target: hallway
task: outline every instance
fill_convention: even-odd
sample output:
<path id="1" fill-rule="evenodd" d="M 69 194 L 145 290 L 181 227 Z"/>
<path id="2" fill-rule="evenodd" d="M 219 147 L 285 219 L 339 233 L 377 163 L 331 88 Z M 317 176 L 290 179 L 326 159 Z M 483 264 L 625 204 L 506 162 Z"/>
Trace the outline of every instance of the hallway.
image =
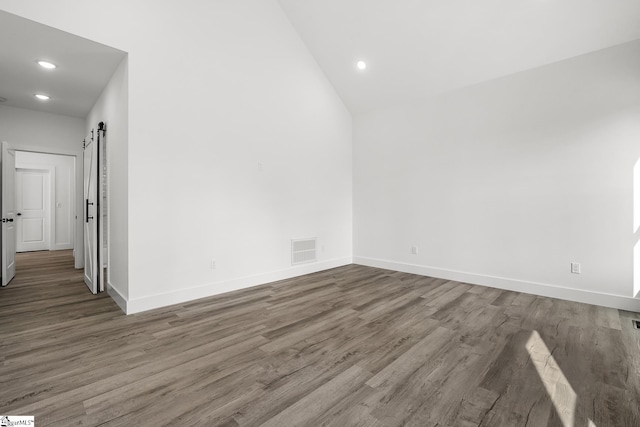
<path id="1" fill-rule="evenodd" d="M 83 270 L 75 269 L 72 250 L 47 251 L 16 253 L 16 276 L 7 287 L 0 289 L 0 320 L 4 337 L 7 332 L 11 335 L 25 331 L 48 329 L 54 326 L 92 317 L 104 313 L 111 313 L 118 316 L 123 314 L 105 292 L 97 296 L 92 294 L 83 281 Z M 71 322 L 68 327 L 74 326 Z"/>

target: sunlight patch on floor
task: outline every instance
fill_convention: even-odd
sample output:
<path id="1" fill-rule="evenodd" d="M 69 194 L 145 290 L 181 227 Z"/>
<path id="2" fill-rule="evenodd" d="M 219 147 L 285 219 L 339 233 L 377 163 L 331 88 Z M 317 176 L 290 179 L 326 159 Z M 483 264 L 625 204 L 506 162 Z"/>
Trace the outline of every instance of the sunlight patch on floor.
<path id="1" fill-rule="evenodd" d="M 533 331 L 526 345 L 526 348 L 533 363 L 564 427 L 583 427 L 575 425 L 576 419 L 576 414 L 577 396 L 575 392 L 543 340 L 537 331 Z M 597 427 L 594 422 L 588 419 L 587 427 Z"/>

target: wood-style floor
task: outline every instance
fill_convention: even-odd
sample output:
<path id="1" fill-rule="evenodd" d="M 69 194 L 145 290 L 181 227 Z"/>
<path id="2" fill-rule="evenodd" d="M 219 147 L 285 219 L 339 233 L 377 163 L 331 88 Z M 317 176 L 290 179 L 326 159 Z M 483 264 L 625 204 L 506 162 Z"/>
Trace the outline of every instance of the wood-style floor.
<path id="1" fill-rule="evenodd" d="M 82 281 L 82 273 L 74 270 L 70 251 L 19 254 L 17 276 L 9 286 L 0 290 L 0 414 L 35 415 L 37 426 L 176 426 L 491 426 L 640 427 L 640 331 L 633 330 L 631 320 L 640 316 L 616 310 L 355 265 L 125 317 L 107 295 L 91 296 Z"/>

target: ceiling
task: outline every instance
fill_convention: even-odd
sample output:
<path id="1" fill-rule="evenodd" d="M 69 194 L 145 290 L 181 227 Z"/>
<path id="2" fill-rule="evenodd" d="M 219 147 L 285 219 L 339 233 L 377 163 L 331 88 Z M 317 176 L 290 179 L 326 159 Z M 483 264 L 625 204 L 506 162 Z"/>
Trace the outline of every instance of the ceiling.
<path id="1" fill-rule="evenodd" d="M 285 12 L 349 109 L 355 113 L 425 97 L 551 63 L 640 38 L 640 0 L 352 0 L 278 0 Z M 364 59 L 368 64 L 366 71 L 358 71 L 355 66 L 358 59 Z"/>
<path id="2" fill-rule="evenodd" d="M 0 11 L 0 97 L 7 99 L 2 105 L 29 109 L 83 118 L 87 116 L 126 53 L 121 51 L 5 12 Z M 57 65 L 56 70 L 46 70 L 37 65 L 36 60 L 47 60 Z M 51 96 L 51 100 L 44 102 L 35 98 L 34 93 L 42 93 Z"/>
<path id="3" fill-rule="evenodd" d="M 640 0 L 447 0 L 279 0 L 284 11 L 348 108 L 355 113 L 422 98 L 558 61 L 640 38 Z M 0 10 L 0 95 L 8 100 L 0 104 L 85 118 L 126 53 L 121 51 L 8 13 Z M 55 71 L 43 70 L 35 63 L 35 59 L 47 59 L 59 66 Z M 43 92 L 53 97 L 49 102 L 38 101 L 33 94 Z M 367 70 L 359 71 L 354 64 L 361 59 L 367 62 Z"/>

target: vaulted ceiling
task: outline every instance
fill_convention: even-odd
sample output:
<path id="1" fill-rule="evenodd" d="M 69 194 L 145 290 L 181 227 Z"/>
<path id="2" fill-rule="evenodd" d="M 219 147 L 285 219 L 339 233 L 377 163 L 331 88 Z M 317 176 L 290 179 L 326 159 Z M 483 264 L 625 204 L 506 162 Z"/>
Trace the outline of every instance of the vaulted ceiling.
<path id="1" fill-rule="evenodd" d="M 278 0 L 290 20 L 352 113 L 432 95 L 551 63 L 640 38 L 640 0 L 342 0 Z M 360 72 L 355 68 L 356 60 L 366 60 L 367 70 Z"/>
<path id="2" fill-rule="evenodd" d="M 640 0 L 363 0 L 278 0 L 297 31 L 349 109 L 355 113 L 425 97 L 551 63 L 640 38 Z M 0 96 L 8 99 L 2 104 L 80 117 L 85 117 L 125 53 L 121 51 L 0 11 Z M 38 69 L 35 59 L 50 59 L 60 67 L 52 72 Z M 53 102 L 43 103 L 32 97 L 36 91 L 51 94 Z M 359 72 L 355 65 L 358 60 L 367 61 L 367 69 Z"/>

